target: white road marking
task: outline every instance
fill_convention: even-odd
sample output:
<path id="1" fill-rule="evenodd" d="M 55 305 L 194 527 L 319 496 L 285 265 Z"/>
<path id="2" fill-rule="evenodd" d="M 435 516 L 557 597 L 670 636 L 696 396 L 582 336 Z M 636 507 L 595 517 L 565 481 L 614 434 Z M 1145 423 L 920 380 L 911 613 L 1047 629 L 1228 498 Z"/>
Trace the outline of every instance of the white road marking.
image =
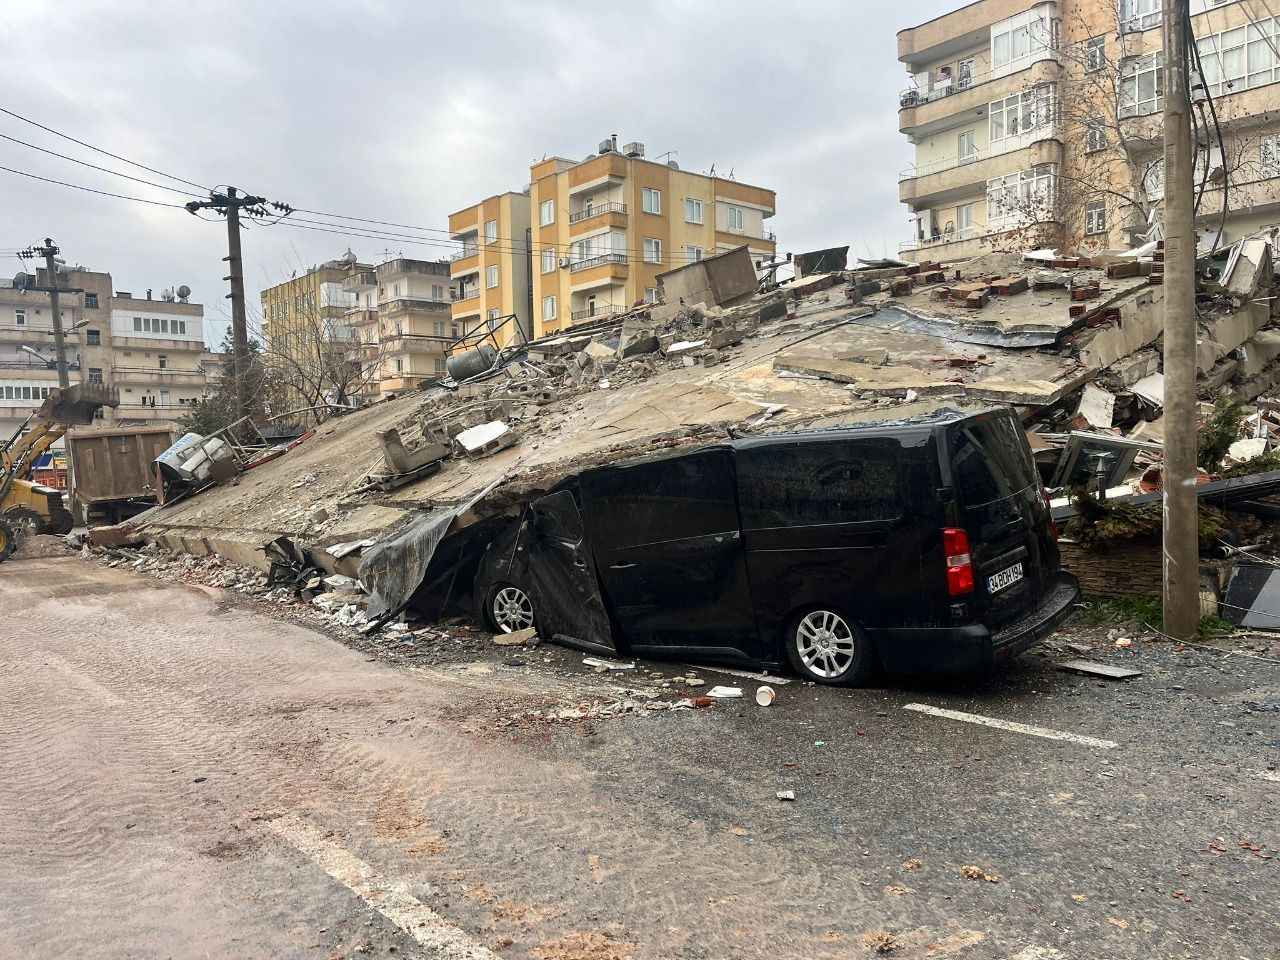
<path id="1" fill-rule="evenodd" d="M 904 706 L 904 709 L 928 714 L 939 717 L 982 725 L 998 729 L 1104 749 L 1114 749 L 1119 746 L 1116 742 L 1010 721 L 936 707 L 926 704 L 912 703 Z"/>
<path id="2" fill-rule="evenodd" d="M 1280 771 L 1275 771 L 1265 770 L 1258 773 L 1258 778 L 1270 781 L 1280 783 Z"/>
<path id="3" fill-rule="evenodd" d="M 331 877 L 341 883 L 413 938 L 433 955 L 447 956 L 459 960 L 499 960 L 496 954 L 474 940 L 463 931 L 409 893 L 404 883 L 380 876 L 371 866 L 325 836 L 317 828 L 293 815 L 286 815 L 268 822 L 270 828 L 287 842 L 306 855 Z"/>

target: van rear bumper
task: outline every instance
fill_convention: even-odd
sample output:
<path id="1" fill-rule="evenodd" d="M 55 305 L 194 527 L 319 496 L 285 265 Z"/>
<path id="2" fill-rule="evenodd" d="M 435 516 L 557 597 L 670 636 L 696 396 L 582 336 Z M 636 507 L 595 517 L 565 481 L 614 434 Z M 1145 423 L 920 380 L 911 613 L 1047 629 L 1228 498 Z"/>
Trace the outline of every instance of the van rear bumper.
<path id="1" fill-rule="evenodd" d="M 1078 582 L 1071 574 L 1060 572 L 1037 606 L 1020 619 L 1002 627 L 994 634 L 983 624 L 936 628 L 897 628 L 872 631 L 882 663 L 886 669 L 896 672 L 957 672 L 987 669 L 1024 651 L 1054 631 L 1071 612 L 1080 595 Z"/>

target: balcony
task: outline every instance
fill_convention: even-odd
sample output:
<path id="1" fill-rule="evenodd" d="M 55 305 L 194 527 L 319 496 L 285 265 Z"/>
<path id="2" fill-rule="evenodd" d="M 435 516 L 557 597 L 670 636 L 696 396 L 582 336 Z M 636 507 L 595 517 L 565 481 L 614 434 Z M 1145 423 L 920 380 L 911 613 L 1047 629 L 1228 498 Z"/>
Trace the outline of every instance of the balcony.
<path id="1" fill-rule="evenodd" d="M 478 272 L 480 268 L 480 260 L 478 251 L 472 251 L 458 255 L 451 261 L 450 276 L 455 279 L 465 275 Z"/>
<path id="2" fill-rule="evenodd" d="M 995 151 L 978 152 L 962 157 L 949 157 L 921 166 L 912 166 L 901 172 L 899 178 L 899 201 L 909 204 L 921 203 L 927 198 L 935 204 L 973 192 L 992 178 L 1046 163 L 1060 164 L 1062 159 L 1062 146 L 1057 137 L 1057 127 L 1053 124 L 1045 124 L 1017 137 L 1006 138 L 1004 148 Z"/>
<path id="3" fill-rule="evenodd" d="M 382 303 L 379 308 L 379 314 L 390 317 L 413 312 L 422 313 L 437 313 L 442 314 L 450 310 L 452 301 L 435 300 L 428 298 L 422 298 L 402 297 Z"/>
<path id="4" fill-rule="evenodd" d="M 617 153 L 607 153 L 599 156 L 570 168 L 568 174 L 570 196 L 594 190 L 607 183 L 620 182 L 627 176 L 627 158 Z"/>
<path id="5" fill-rule="evenodd" d="M 627 214 L 627 204 L 618 202 L 607 202 L 582 209 L 571 213 L 569 219 L 571 225 L 598 215 L 609 213 L 619 213 L 623 215 Z"/>
<path id="6" fill-rule="evenodd" d="M 480 286 L 472 286 L 470 287 L 465 287 L 461 289 L 453 302 L 458 303 L 478 298 L 482 292 Z"/>
<path id="7" fill-rule="evenodd" d="M 354 271 L 345 278 L 343 284 L 343 291 L 357 293 L 366 291 L 376 288 L 377 280 L 375 270 Z"/>
<path id="8" fill-rule="evenodd" d="M 119 384 L 147 384 L 204 386 L 207 378 L 204 372 L 139 367 L 113 366 L 112 371 L 114 381 Z"/>
<path id="9" fill-rule="evenodd" d="M 615 254 L 611 253 L 574 261 L 570 265 L 571 274 L 608 264 L 619 264 L 625 268 L 629 258 L 624 254 Z"/>
<path id="10" fill-rule="evenodd" d="M 378 310 L 365 308 L 356 308 L 348 311 L 345 317 L 345 323 L 351 327 L 367 326 L 376 323 L 378 319 Z"/>
<path id="11" fill-rule="evenodd" d="M 990 35 L 991 26 L 1025 11 L 1033 5 L 1029 0 L 977 0 L 912 28 L 903 29 L 897 33 L 898 60 L 910 63 L 942 59 L 951 53 L 974 47 Z"/>
<path id="12" fill-rule="evenodd" d="M 458 338 L 445 335 L 440 336 L 430 335 L 406 335 L 391 336 L 382 342 L 382 351 L 385 355 L 406 354 L 432 354 L 439 355 L 443 354 L 447 346 Z"/>
<path id="13" fill-rule="evenodd" d="M 1011 71 L 1006 67 L 959 78 L 955 83 L 925 91 L 912 86 L 900 93 L 899 132 L 921 137 L 970 120 L 979 111 L 985 113 L 989 103 L 1044 83 L 1057 83 L 1063 74 L 1060 63 L 1053 51 L 1044 51 L 1021 68 Z"/>

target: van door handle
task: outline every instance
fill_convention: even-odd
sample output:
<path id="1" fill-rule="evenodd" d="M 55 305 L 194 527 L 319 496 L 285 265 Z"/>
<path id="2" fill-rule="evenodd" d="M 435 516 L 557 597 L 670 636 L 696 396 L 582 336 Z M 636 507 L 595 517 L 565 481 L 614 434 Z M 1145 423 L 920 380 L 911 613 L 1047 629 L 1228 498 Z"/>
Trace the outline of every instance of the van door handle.
<path id="1" fill-rule="evenodd" d="M 629 569 L 639 565 L 633 562 L 631 563 L 619 563 L 610 565 L 610 570 L 620 570 Z"/>

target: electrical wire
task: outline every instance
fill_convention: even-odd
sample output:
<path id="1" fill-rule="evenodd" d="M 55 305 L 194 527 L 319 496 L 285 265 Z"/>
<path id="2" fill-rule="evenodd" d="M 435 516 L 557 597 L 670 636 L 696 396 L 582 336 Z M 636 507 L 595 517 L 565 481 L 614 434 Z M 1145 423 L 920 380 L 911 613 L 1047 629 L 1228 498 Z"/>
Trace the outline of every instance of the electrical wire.
<path id="1" fill-rule="evenodd" d="M 41 152 L 62 159 L 77 163 L 92 169 L 124 178 L 135 182 L 154 187 L 193 197 L 202 197 L 202 195 L 180 188 L 137 177 L 118 171 L 92 164 L 74 157 L 56 152 L 5 134 L 0 133 L 0 138 Z"/>
<path id="2" fill-rule="evenodd" d="M 176 176 L 116 154 L 66 134 L 0 106 L 0 112 L 36 127 L 61 138 L 65 139 L 91 150 L 165 178 L 179 182 L 209 193 L 209 188 L 201 184 Z"/>
<path id="3" fill-rule="evenodd" d="M 1223 170 L 1222 207 L 1219 227 L 1208 256 L 1213 256 L 1219 247 L 1225 228 L 1228 209 L 1228 196 L 1230 175 L 1227 169 L 1227 153 L 1213 96 L 1212 97 L 1194 36 L 1193 26 L 1188 9 L 1184 7 L 1184 26 L 1195 66 L 1204 90 L 1219 147 Z M 1206 176 L 1210 158 L 1206 156 Z M 1190 92 L 1188 88 L 1188 101 Z"/>
<path id="4" fill-rule="evenodd" d="M 51 184 L 58 185 L 91 193 L 151 205 L 186 210 L 183 204 L 173 203 L 153 200 L 114 193 L 37 175 L 0 165 L 0 171 L 6 172 Z"/>

